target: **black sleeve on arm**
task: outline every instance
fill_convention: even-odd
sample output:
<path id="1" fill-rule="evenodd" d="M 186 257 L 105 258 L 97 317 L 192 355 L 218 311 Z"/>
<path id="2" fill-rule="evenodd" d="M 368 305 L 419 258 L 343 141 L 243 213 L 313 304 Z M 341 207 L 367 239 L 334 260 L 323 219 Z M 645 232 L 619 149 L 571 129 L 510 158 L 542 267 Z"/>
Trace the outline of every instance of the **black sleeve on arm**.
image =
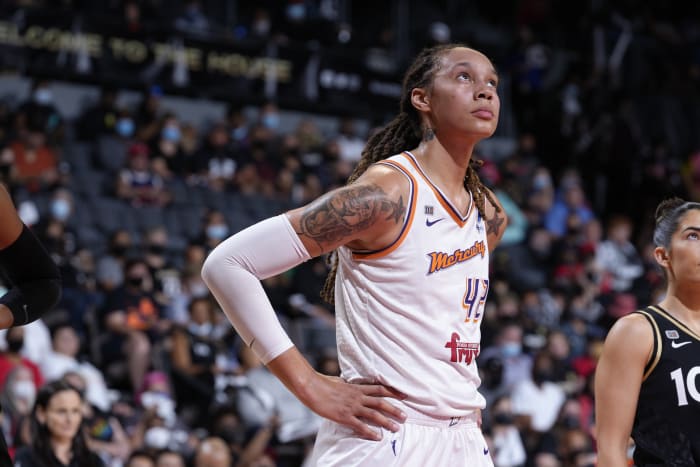
<path id="1" fill-rule="evenodd" d="M 4 274 L 10 281 L 11 288 L 4 296 L 0 297 L 0 303 L 8 307 L 12 312 L 14 319 L 13 326 L 21 326 L 35 321 L 56 304 L 61 297 L 61 286 L 60 273 L 57 266 L 43 246 L 31 231 L 25 225 L 19 237 L 10 245 L 0 251 L 0 268 Z"/>

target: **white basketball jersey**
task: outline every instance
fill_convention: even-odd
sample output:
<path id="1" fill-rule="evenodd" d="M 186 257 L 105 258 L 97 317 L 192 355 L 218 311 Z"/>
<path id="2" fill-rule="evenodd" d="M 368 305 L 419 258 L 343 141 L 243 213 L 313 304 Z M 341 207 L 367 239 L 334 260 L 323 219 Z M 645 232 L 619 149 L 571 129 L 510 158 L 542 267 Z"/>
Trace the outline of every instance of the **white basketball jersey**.
<path id="1" fill-rule="evenodd" d="M 408 395 L 404 403 L 410 408 L 433 417 L 460 417 L 485 406 L 485 400 L 477 391 L 480 382 L 475 362 L 480 348 L 480 326 L 489 285 L 489 258 L 485 224 L 472 200 L 467 216 L 462 216 L 424 173 L 413 155 L 407 152 L 380 162 L 391 166 L 403 173 L 410 182 L 409 208 L 401 234 L 394 243 L 379 251 L 359 252 L 340 247 L 335 294 L 339 359 L 343 378 L 352 382 L 376 382 L 388 385 Z"/>

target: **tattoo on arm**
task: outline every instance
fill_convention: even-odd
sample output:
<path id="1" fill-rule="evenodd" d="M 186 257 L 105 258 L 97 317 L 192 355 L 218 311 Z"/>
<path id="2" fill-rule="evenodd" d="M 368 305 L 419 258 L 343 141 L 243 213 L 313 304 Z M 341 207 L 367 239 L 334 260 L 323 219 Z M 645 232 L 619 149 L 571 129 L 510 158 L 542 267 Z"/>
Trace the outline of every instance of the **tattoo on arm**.
<path id="1" fill-rule="evenodd" d="M 367 228 L 378 220 L 390 220 L 398 224 L 402 222 L 407 209 L 402 196 L 396 202 L 388 198 L 385 192 L 378 185 L 351 185 L 347 187 L 322 198 L 311 204 L 303 213 L 300 220 L 301 231 L 298 235 L 304 235 L 312 239 L 323 248 L 325 244 L 337 242 Z"/>
<path id="2" fill-rule="evenodd" d="M 491 234 L 498 235 L 501 228 L 501 226 L 504 222 L 503 218 L 498 216 L 498 213 L 494 213 L 494 216 L 491 218 L 486 220 L 487 228 L 487 234 Z"/>

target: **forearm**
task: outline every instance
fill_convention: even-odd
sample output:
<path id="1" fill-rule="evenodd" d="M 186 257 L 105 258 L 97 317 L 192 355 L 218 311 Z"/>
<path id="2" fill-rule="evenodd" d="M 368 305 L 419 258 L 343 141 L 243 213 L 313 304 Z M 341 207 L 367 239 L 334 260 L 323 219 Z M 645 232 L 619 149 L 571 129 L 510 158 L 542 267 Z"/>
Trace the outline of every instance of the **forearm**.
<path id="1" fill-rule="evenodd" d="M 250 346 L 261 361 L 266 364 L 290 348 L 293 344 L 283 329 L 271 304 L 259 280 L 279 274 L 309 259 L 308 253 L 295 233 L 286 217 L 282 215 L 261 222 L 227 239 L 214 249 L 207 259 L 202 269 L 202 277 L 230 321 L 246 345 Z"/>
<path id="2" fill-rule="evenodd" d="M 0 268 L 11 283 L 11 288 L 4 296 L 0 297 L 0 304 L 6 307 L 11 311 L 13 318 L 13 325 L 24 325 L 36 320 L 53 307 L 60 300 L 61 291 L 60 274 L 58 268 L 42 245 L 30 230 L 25 225 L 20 235 L 13 243 L 0 251 Z"/>

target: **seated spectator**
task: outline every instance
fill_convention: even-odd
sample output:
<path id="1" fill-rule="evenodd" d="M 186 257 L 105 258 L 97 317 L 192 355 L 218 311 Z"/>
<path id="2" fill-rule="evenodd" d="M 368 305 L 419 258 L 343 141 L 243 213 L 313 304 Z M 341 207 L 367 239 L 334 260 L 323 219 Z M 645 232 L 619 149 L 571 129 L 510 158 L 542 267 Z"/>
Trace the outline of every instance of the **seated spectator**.
<path id="1" fill-rule="evenodd" d="M 508 396 L 503 396 L 495 400 L 491 408 L 491 413 L 490 428 L 493 450 L 491 454 L 495 466 L 500 467 L 515 467 L 525 465 L 527 458 L 525 448 L 521 437 L 515 422 L 511 401 Z"/>
<path id="2" fill-rule="evenodd" d="M 188 306 L 189 320 L 181 326 L 177 326 L 173 329 L 171 349 L 172 371 L 172 377 L 179 410 L 189 412 L 187 419 L 195 425 L 203 425 L 207 411 L 214 398 L 217 349 L 216 343 L 213 338 L 214 323 L 211 299 L 202 297 L 193 299 Z"/>
<path id="3" fill-rule="evenodd" d="M 595 260 L 602 273 L 601 281 L 604 288 L 613 292 L 629 292 L 637 278 L 641 277 L 644 271 L 642 259 L 634 244 L 630 241 L 633 227 L 631 219 L 626 216 L 618 215 L 611 218 L 608 223 L 606 238 L 598 246 L 595 252 Z"/>
<path id="4" fill-rule="evenodd" d="M 205 216 L 203 221 L 202 232 L 197 242 L 198 244 L 203 245 L 207 252 L 211 251 L 220 243 L 228 237 L 231 233 L 229 226 L 223 213 L 217 210 L 210 210 Z"/>
<path id="5" fill-rule="evenodd" d="M 49 383 L 40 390 L 37 396 L 36 404 L 32 413 L 32 440 L 30 446 L 25 447 L 18 451 L 15 460 L 16 464 L 25 467 L 42 467 L 56 465 L 78 465 L 88 467 L 100 467 L 105 466 L 100 457 L 89 449 L 82 429 L 82 406 L 83 402 L 80 393 L 73 387 L 62 380 Z"/>
<path id="6" fill-rule="evenodd" d="M 297 400 L 290 391 L 265 367 L 248 346 L 243 345 L 240 349 L 240 358 L 245 378 L 245 386 L 237 388 L 236 397 L 238 410 L 245 425 L 251 429 L 256 429 L 269 426 L 273 418 L 277 418 L 279 426 L 276 431 L 277 439 L 282 442 L 287 442 L 315 435 L 320 425 L 321 418 Z"/>
<path id="7" fill-rule="evenodd" d="M 567 233 L 567 228 L 570 221 L 570 216 L 574 215 L 578 218 L 578 222 L 583 226 L 595 217 L 594 213 L 589 206 L 584 190 L 579 181 L 566 179 L 561 189 L 561 196 L 557 199 L 545 216 L 544 222 L 547 229 L 556 237 L 560 237 Z"/>
<path id="8" fill-rule="evenodd" d="M 111 411 L 111 406 L 106 410 L 101 409 L 86 399 L 83 405 L 83 424 L 89 448 L 100 454 L 101 458 L 109 465 L 114 464 L 120 465 L 127 459 L 131 451 L 127 435 L 120 421 Z M 80 394 L 84 395 L 89 391 L 88 380 L 79 372 L 71 370 L 64 373 L 62 380 L 74 387 Z"/>
<path id="9" fill-rule="evenodd" d="M 78 138 L 83 141 L 94 141 L 99 135 L 111 134 L 115 133 L 118 116 L 118 111 L 116 103 L 118 92 L 115 88 L 108 86 L 103 86 L 100 91 L 100 95 L 98 101 L 94 104 L 85 108 L 79 115 L 76 122 L 77 132 Z"/>
<path id="10" fill-rule="evenodd" d="M 195 171 L 206 180 L 207 186 L 211 189 L 217 191 L 223 191 L 231 184 L 238 165 L 232 148 L 230 135 L 224 123 L 217 123 L 207 132 L 205 140 L 197 155 L 196 159 Z"/>
<path id="11" fill-rule="evenodd" d="M 11 456 L 15 449 L 25 444 L 31 439 L 31 435 L 27 432 L 29 425 L 28 420 L 35 402 L 38 390 L 33 378 L 33 374 L 27 367 L 17 366 L 9 372 L 0 392 L 0 402 L 2 409 L 0 416 L 1 427 Z"/>
<path id="12" fill-rule="evenodd" d="M 198 446 L 195 454 L 193 466 L 196 467 L 229 467 L 233 465 L 232 460 L 232 456 L 230 450 L 226 444 L 221 438 L 215 437 L 210 437 L 203 440 Z"/>
<path id="13" fill-rule="evenodd" d="M 124 281 L 124 267 L 133 247 L 131 236 L 128 230 L 118 229 L 110 236 L 107 253 L 100 256 L 96 266 L 97 285 L 102 292 L 108 293 L 122 285 Z"/>
<path id="14" fill-rule="evenodd" d="M 172 450 L 166 449 L 159 452 L 156 456 L 155 467 L 186 467 L 185 459 L 181 453 Z"/>
<path id="15" fill-rule="evenodd" d="M 343 118 L 340 122 L 338 133 L 335 139 L 339 148 L 339 153 L 341 160 L 356 163 L 360 160 L 366 141 L 357 134 L 354 120 L 347 118 Z"/>
<path id="16" fill-rule="evenodd" d="M 108 411 L 110 404 L 108 389 L 102 372 L 89 361 L 82 361 L 78 359 L 81 346 L 80 337 L 69 323 L 63 322 L 51 327 L 52 345 L 52 350 L 40 360 L 39 366 L 47 382 L 62 379 L 67 372 L 77 372 L 85 381 L 85 395 L 86 401 L 103 411 Z"/>
<path id="17" fill-rule="evenodd" d="M 479 356 L 479 361 L 486 361 L 490 358 L 494 357 L 498 357 L 503 364 L 502 384 L 507 388 L 512 389 L 518 382 L 528 378 L 531 372 L 532 364 L 532 358 L 523 351 L 523 330 L 521 326 L 515 322 L 511 322 L 503 325 L 499 330 L 493 346 L 490 346 L 484 349 Z"/>
<path id="18" fill-rule="evenodd" d="M 13 369 L 19 366 L 25 367 L 30 371 L 35 387 L 38 388 L 42 386 L 44 382 L 44 378 L 38 366 L 32 361 L 22 355 L 22 351 L 24 346 L 24 340 L 25 332 L 23 327 L 14 327 L 7 330 L 6 336 L 6 349 L 0 352 L 0 388 L 5 385 L 7 377 Z"/>
<path id="19" fill-rule="evenodd" d="M 111 292 L 106 298 L 101 312 L 102 318 L 103 334 L 101 338 L 101 350 L 102 364 L 107 365 L 106 376 L 109 381 L 120 376 L 110 374 L 110 370 L 120 372 L 119 363 L 127 362 L 128 380 L 133 391 L 140 388 L 143 382 L 143 378 L 151 363 L 151 355 L 152 342 L 160 339 L 167 323 L 161 320 L 161 310 L 151 292 L 153 285 L 153 279 L 146 264 L 141 259 L 133 259 L 128 262 L 125 268 L 125 284 Z"/>
<path id="20" fill-rule="evenodd" d="M 59 169 L 59 158 L 54 148 L 48 144 L 43 121 L 29 121 L 26 131 L 20 133 L 18 138 L 13 141 L 3 150 L 2 159 L 10 164 L 10 182 L 24 188 L 31 193 L 50 190 L 58 184 L 61 179 Z"/>
<path id="21" fill-rule="evenodd" d="M 512 394 L 512 402 L 513 412 L 518 419 L 519 426 L 527 431 L 539 434 L 548 432 L 555 424 L 560 410 L 565 400 L 565 394 L 562 388 L 552 381 L 553 377 L 554 362 L 548 351 L 540 351 L 535 357 L 532 368 L 531 376 L 517 382 L 514 386 Z"/>
<path id="22" fill-rule="evenodd" d="M 167 180 L 176 175 L 183 176 L 187 170 L 185 157 L 181 148 L 183 135 L 181 123 L 176 114 L 168 113 L 163 118 L 159 135 L 152 144 L 153 164 L 154 171 L 161 177 Z"/>
<path id="23" fill-rule="evenodd" d="M 155 467 L 155 461 L 152 455 L 148 451 L 144 450 L 134 450 L 131 454 L 128 459 L 124 465 L 124 467 Z"/>
<path id="24" fill-rule="evenodd" d="M 135 207 L 144 206 L 163 206 L 169 202 L 170 196 L 161 177 L 151 170 L 148 147 L 142 143 L 134 143 L 129 147 L 128 152 L 129 159 L 126 167 L 120 171 L 117 179 L 116 192 L 117 197 Z"/>

